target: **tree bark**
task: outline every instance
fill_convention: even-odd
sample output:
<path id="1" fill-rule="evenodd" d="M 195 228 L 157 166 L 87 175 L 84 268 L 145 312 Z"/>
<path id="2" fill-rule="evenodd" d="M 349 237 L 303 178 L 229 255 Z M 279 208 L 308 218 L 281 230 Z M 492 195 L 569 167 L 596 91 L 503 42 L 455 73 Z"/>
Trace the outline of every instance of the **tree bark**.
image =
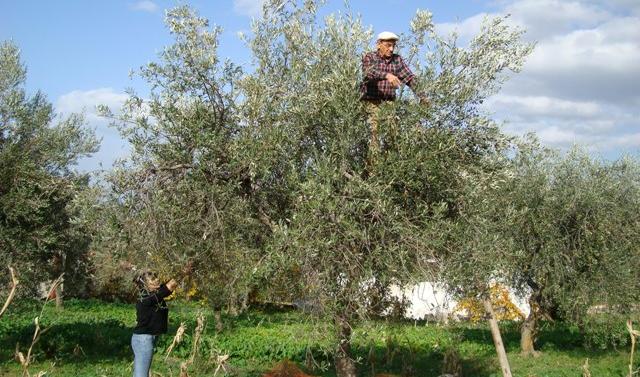
<path id="1" fill-rule="evenodd" d="M 245 313 L 249 308 L 249 298 L 250 292 L 248 289 L 247 291 L 243 293 L 242 297 L 241 306 L 240 311 L 241 309 L 241 313 Z"/>
<path id="2" fill-rule="evenodd" d="M 355 361 L 352 359 L 350 346 L 351 338 L 351 328 L 347 322 L 342 318 L 337 318 L 336 323 L 339 333 L 339 342 L 334 359 L 337 377 L 356 377 L 356 368 Z"/>
<path id="3" fill-rule="evenodd" d="M 223 330 L 223 322 L 221 316 L 221 312 L 218 310 L 214 310 L 214 317 L 216 333 L 221 333 Z"/>
<path id="4" fill-rule="evenodd" d="M 66 259 L 64 255 L 60 254 L 55 254 L 53 257 L 53 269 L 56 275 L 60 276 L 64 275 L 65 269 Z M 63 281 L 61 280 L 59 284 L 55 285 L 55 291 L 54 289 L 55 298 L 56 310 L 63 310 Z"/>
<path id="5" fill-rule="evenodd" d="M 539 352 L 535 350 L 534 342 L 535 342 L 537 331 L 537 322 L 538 318 L 537 305 L 535 298 L 534 299 L 533 294 L 529 299 L 530 311 L 527 317 L 523 322 L 521 328 L 521 338 L 520 342 L 521 348 L 521 354 L 525 356 L 539 356 Z"/>
<path id="6" fill-rule="evenodd" d="M 55 297 L 56 309 L 61 311 L 64 307 L 63 306 L 63 289 L 62 284 L 59 284 L 55 289 Z"/>
<path id="7" fill-rule="evenodd" d="M 233 297 L 229 302 L 228 305 L 228 309 L 227 311 L 229 315 L 233 317 L 237 317 L 239 314 L 237 304 L 235 297 L 236 296 L 230 296 Z"/>
<path id="8" fill-rule="evenodd" d="M 483 304 L 486 311 L 489 316 L 489 321 L 492 335 L 494 343 L 497 353 L 503 377 L 512 377 L 508 360 L 498 325 L 489 296 L 488 297 L 483 298 Z"/>

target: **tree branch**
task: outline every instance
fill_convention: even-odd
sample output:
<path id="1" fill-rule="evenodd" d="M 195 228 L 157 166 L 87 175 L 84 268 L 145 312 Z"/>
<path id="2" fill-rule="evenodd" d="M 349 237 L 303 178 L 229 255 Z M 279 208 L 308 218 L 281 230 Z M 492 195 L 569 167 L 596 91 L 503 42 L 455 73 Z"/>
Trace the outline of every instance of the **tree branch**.
<path id="1" fill-rule="evenodd" d="M 7 298 L 5 302 L 5 303 L 0 311 L 0 318 L 3 315 L 10 303 L 13 299 L 15 295 L 16 289 L 19 282 L 16 277 L 15 274 L 14 269 L 10 266 L 8 266 L 11 275 L 12 281 L 12 287 L 8 297 Z"/>

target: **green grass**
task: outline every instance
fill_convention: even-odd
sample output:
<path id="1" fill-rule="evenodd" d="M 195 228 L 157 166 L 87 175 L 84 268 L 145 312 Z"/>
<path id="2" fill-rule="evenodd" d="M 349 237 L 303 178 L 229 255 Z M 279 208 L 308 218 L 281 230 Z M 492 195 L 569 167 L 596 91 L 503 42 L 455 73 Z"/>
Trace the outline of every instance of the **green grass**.
<path id="1" fill-rule="evenodd" d="M 334 376 L 330 365 L 331 327 L 314 324 L 311 318 L 299 312 L 266 310 L 255 310 L 236 318 L 223 317 L 225 329 L 217 335 L 211 312 L 195 304 L 170 303 L 170 332 L 159 339 L 152 369 L 162 376 L 179 376 L 179 363 L 189 356 L 196 315 L 201 310 L 207 315 L 207 324 L 198 356 L 190 371 L 192 377 L 213 375 L 214 364 L 210 359 L 211 355 L 222 353 L 231 355 L 230 364 L 239 376 L 259 376 L 281 359 L 290 359 L 302 364 L 309 353 L 318 364 L 329 367 L 324 371 L 311 371 L 315 376 Z M 40 322 L 47 330 L 35 347 L 35 360 L 29 372 L 47 371 L 49 376 L 131 376 L 132 353 L 129 345 L 132 328 L 135 322 L 135 309 L 129 304 L 69 300 L 60 313 L 52 307 L 46 307 Z M 354 330 L 353 354 L 362 361 L 359 366 L 362 376 L 371 375 L 367 356 L 373 348 L 376 372 L 400 373 L 409 364 L 418 376 L 438 376 L 441 372 L 443 356 L 447 350 L 456 350 L 462 358 L 464 376 L 483 377 L 500 376 L 490 333 L 485 325 L 457 324 L 446 327 L 413 322 L 370 321 L 362 324 Z M 501 323 L 503 335 L 514 376 L 531 377 L 581 376 L 581 366 L 588 357 L 593 377 L 626 376 L 629 348 L 584 350 L 585 340 L 576 328 L 559 324 L 545 324 L 539 337 L 539 346 L 543 353 L 539 358 L 524 358 L 519 355 L 519 335 L 516 323 Z M 0 321 L 0 376 L 21 376 L 21 370 L 13 355 L 17 342 L 25 354 L 34 330 L 33 318 L 40 313 L 40 303 L 14 304 Z M 186 341 L 175 349 L 171 357 L 165 362 L 163 356 L 178 325 L 183 321 L 187 324 Z"/>

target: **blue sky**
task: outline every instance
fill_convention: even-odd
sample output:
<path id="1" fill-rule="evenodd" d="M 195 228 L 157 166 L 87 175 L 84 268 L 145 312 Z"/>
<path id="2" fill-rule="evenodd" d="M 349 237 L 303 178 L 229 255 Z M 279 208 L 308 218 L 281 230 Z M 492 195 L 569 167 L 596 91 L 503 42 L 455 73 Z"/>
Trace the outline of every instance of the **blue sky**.
<path id="1" fill-rule="evenodd" d="M 518 134 L 535 131 L 547 145 L 565 148 L 577 142 L 610 159 L 626 152 L 635 153 L 640 146 L 640 14 L 640 0 L 462 0 L 440 1 L 392 0 L 372 1 L 354 0 L 349 3 L 374 30 L 406 31 L 410 20 L 418 8 L 431 10 L 441 31 L 457 30 L 464 37 L 471 37 L 477 30 L 484 15 L 512 14 L 511 22 L 528 29 L 527 38 L 538 41 L 538 46 L 521 72 L 487 103 L 487 110 L 494 113 L 496 118 L 505 121 L 505 131 Z M 237 32 L 249 30 L 251 18 L 259 15 L 262 0 L 182 1 L 84 1 L 79 0 L 51 1 L 4 1 L 0 13 L 0 40 L 10 39 L 17 43 L 28 68 L 27 88 L 31 92 L 39 89 L 46 93 L 59 111 L 64 113 L 86 111 L 88 124 L 103 138 L 102 150 L 92 158 L 81 162 L 80 169 L 109 168 L 115 158 L 127 155 L 127 146 L 106 122 L 95 115 L 94 106 L 100 102 L 116 106 L 125 98 L 124 91 L 128 86 L 145 93 L 144 83 L 129 80 L 129 71 L 155 59 L 157 53 L 172 41 L 163 23 L 164 10 L 183 3 L 191 5 L 203 16 L 224 29 L 220 53 L 239 63 L 248 63 L 249 57 L 246 49 L 237 37 Z M 342 8 L 343 0 L 328 0 L 327 11 Z"/>

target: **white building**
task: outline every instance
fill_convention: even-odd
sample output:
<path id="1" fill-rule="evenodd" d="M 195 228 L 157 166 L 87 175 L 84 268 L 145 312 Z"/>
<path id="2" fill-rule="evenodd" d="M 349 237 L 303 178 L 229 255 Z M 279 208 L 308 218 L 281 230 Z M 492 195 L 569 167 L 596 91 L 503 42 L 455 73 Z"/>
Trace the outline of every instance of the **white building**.
<path id="1" fill-rule="evenodd" d="M 409 305 L 405 314 L 406 318 L 419 319 L 432 319 L 442 321 L 446 321 L 451 318 L 458 302 L 447 292 L 442 285 L 428 282 L 422 282 L 416 285 L 402 289 L 400 286 L 391 286 L 391 293 L 393 297 L 408 299 Z M 509 293 L 510 299 L 520 310 L 526 317 L 530 309 L 527 300 L 517 297 L 510 288 Z"/>

